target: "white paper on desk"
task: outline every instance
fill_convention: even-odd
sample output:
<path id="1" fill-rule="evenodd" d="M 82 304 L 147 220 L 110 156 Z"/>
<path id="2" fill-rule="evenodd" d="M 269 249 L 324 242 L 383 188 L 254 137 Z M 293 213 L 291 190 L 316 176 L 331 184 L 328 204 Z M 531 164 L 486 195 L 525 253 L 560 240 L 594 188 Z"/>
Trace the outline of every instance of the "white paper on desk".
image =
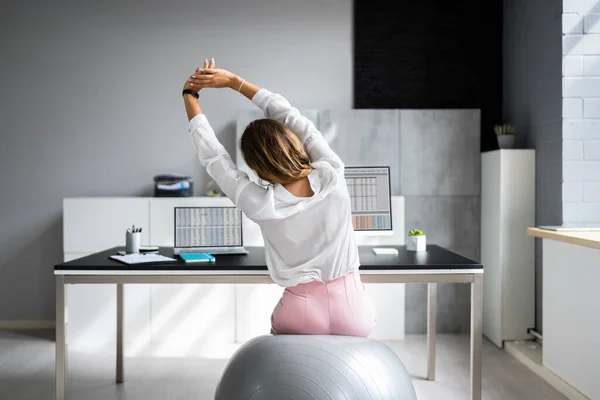
<path id="1" fill-rule="evenodd" d="M 157 254 L 128 254 L 126 255 L 111 255 L 110 258 L 127 264 L 155 263 L 160 262 L 173 262 L 178 260 Z"/>

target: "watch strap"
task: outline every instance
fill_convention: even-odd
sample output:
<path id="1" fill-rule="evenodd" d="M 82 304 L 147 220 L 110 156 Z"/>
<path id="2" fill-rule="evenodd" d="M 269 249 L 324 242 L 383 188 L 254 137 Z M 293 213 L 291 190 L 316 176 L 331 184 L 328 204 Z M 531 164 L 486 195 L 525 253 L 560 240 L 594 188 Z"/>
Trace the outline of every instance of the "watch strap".
<path id="1" fill-rule="evenodd" d="M 182 93 L 182 97 L 183 96 L 186 94 L 190 94 L 196 98 L 197 99 L 199 98 L 199 94 L 193 90 L 191 89 L 184 89 Z"/>

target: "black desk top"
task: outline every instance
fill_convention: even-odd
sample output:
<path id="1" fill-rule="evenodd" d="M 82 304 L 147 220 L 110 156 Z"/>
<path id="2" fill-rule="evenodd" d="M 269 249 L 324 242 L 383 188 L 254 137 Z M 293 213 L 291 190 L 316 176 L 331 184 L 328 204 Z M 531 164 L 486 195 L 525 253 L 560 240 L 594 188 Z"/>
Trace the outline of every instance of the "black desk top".
<path id="1" fill-rule="evenodd" d="M 163 270 L 174 271 L 178 270 L 193 271 L 201 271 L 206 270 L 221 271 L 267 270 L 263 247 L 247 247 L 249 255 L 216 255 L 215 263 L 186 263 L 173 254 L 173 247 L 161 247 L 158 252 L 165 256 L 175 258 L 178 262 L 160 263 L 149 263 L 129 265 L 110 259 L 109 256 L 114 255 L 120 250 L 124 250 L 124 247 L 115 247 L 91 255 L 56 265 L 54 271 L 67 271 L 71 270 L 84 271 L 125 271 L 129 270 L 142 271 L 158 271 Z M 398 255 L 375 255 L 372 250 L 373 246 L 359 246 L 359 254 L 361 265 L 360 270 L 421 270 L 425 272 L 429 270 L 463 270 L 468 269 L 479 270 L 483 269 L 483 265 L 479 262 L 467 258 L 436 245 L 428 245 L 426 252 L 419 252 L 407 251 L 405 246 L 375 246 L 379 247 L 393 247 L 398 249 Z"/>

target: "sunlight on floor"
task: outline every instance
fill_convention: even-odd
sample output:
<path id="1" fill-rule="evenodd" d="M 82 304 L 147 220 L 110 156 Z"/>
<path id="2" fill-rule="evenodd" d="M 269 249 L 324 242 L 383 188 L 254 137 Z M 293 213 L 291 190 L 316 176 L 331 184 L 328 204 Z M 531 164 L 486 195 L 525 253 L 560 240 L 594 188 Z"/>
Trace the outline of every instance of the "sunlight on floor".
<path id="1" fill-rule="evenodd" d="M 162 342 L 154 353 L 155 356 L 164 357 L 188 357 L 193 347 L 198 345 L 198 343 L 203 343 L 202 348 L 210 348 L 219 346 L 218 339 L 224 335 L 215 335 L 209 331 L 214 330 L 220 315 L 222 315 L 226 307 L 219 290 L 213 288 L 204 294 L 201 300 L 197 302 L 187 311 L 186 316 L 179 324 L 171 329 L 172 333 L 170 333 L 164 342 Z M 193 318 L 194 314 L 198 314 L 199 309 L 205 311 L 201 314 L 201 318 Z M 178 304 L 178 308 L 182 305 Z"/>

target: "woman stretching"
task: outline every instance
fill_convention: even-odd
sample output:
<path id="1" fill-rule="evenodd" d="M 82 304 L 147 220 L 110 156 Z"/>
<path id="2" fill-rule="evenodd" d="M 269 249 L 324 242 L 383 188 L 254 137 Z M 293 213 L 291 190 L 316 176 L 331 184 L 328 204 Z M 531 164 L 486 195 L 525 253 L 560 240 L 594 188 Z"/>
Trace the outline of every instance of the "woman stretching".
<path id="1" fill-rule="evenodd" d="M 223 69 L 215 69 L 214 59 L 204 61 L 204 68 L 196 70 L 185 83 L 183 95 L 189 123 L 188 129 L 201 163 L 229 199 L 251 220 L 259 224 L 264 239 L 266 261 L 272 281 L 286 289 L 271 315 L 272 334 L 303 334 L 369 336 L 375 323 L 375 310 L 359 274 L 359 257 L 351 220 L 351 203 L 344 175 L 344 163 L 334 152 L 312 122 L 305 117 L 282 96 L 258 87 Z M 260 179 L 269 183 L 266 188 L 249 180 L 248 175 L 238 169 L 225 149 L 216 137 L 197 100 L 199 91 L 205 88 L 230 88 L 241 93 L 264 112 L 266 118 L 253 121 L 245 128 L 240 145 L 245 161 Z"/>

